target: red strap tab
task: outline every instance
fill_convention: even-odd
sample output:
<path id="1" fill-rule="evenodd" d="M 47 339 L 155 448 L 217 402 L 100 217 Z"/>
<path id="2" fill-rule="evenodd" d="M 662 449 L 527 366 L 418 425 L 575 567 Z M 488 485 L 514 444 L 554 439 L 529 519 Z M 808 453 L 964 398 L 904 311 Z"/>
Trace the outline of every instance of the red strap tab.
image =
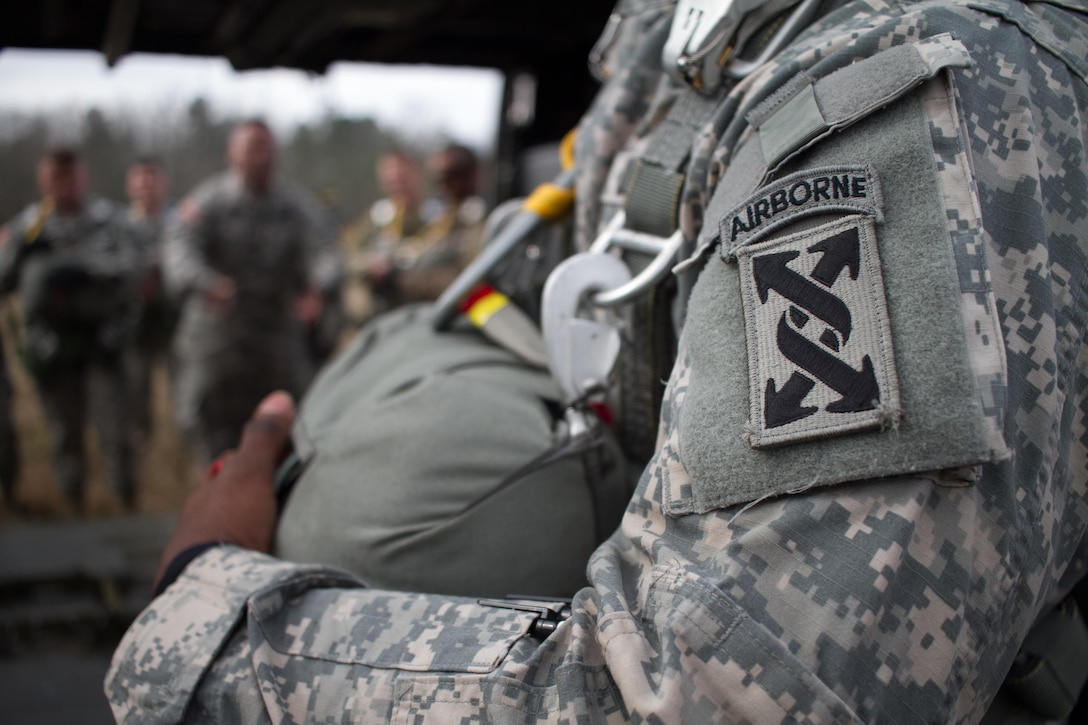
<path id="1" fill-rule="evenodd" d="M 495 291 L 490 285 L 485 283 L 476 286 L 465 298 L 461 303 L 459 308 L 462 313 L 466 312 L 472 308 L 479 300 L 491 294 Z"/>

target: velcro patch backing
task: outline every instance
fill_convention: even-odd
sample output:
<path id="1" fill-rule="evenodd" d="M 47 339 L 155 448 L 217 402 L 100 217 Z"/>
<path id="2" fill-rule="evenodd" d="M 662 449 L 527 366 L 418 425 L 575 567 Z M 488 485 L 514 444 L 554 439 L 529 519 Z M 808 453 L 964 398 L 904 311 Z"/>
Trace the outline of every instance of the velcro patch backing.
<path id="1" fill-rule="evenodd" d="M 677 444 L 685 473 L 684 484 L 670 490 L 666 509 L 671 516 L 698 513 L 819 486 L 981 464 L 1008 456 L 1002 440 L 995 438 L 976 370 L 1000 370 L 1003 345 L 969 345 L 963 299 L 977 300 L 975 289 L 961 289 L 949 209 L 955 209 L 962 224 L 976 223 L 972 214 L 970 179 L 959 165 L 946 164 L 939 179 L 930 124 L 938 118 L 956 118 L 947 82 L 940 78 L 918 94 L 910 94 L 856 123 L 849 134 L 825 137 L 752 196 L 767 199 L 787 176 L 830 167 L 869 166 L 880 180 L 884 222 L 878 223 L 863 209 L 835 211 L 823 218 L 812 216 L 746 247 L 743 270 L 739 256 L 709 255 L 691 292 L 682 339 L 682 404 L 666 412 L 677 427 Z M 831 411 L 828 407 L 860 388 L 866 354 L 871 361 L 880 403 L 873 411 Z M 857 280 L 846 262 L 832 264 L 819 242 L 854 228 L 858 231 L 859 255 Z M 797 409 L 816 408 L 811 414 L 776 426 L 766 425 L 768 383 L 773 381 L 772 397 L 792 392 Z M 862 331 L 886 316 L 895 358 L 882 382 L 880 333 Z M 878 259 L 883 291 L 879 295 L 861 260 L 866 254 Z M 882 431 L 878 411 L 893 415 L 897 406 L 902 412 L 895 427 Z M 979 314 L 970 332 L 996 330 L 996 321 Z M 749 181 L 726 172 L 718 187 L 729 189 Z M 848 431 L 831 423 L 840 416 L 861 427 Z M 813 428 L 811 438 L 802 440 L 800 429 L 815 422 L 831 427 Z M 866 322 L 868 304 L 880 306 L 880 314 Z M 760 264 L 765 302 L 756 283 L 756 263 Z M 799 393 L 802 377 L 813 382 L 803 397 Z M 846 327 L 843 309 L 849 312 L 849 338 L 841 333 Z M 875 225 L 879 248 L 867 241 Z M 750 325 L 761 329 L 750 341 Z M 898 384 L 898 403 L 890 394 Z M 936 99 L 923 107 L 922 97 Z"/>
<path id="2" fill-rule="evenodd" d="M 852 431 L 885 428 L 899 420 L 899 392 L 874 223 L 867 215 L 851 215 L 845 218 L 762 244 L 744 246 L 737 252 L 745 317 L 750 379 L 749 445 L 759 448 L 827 437 Z"/>

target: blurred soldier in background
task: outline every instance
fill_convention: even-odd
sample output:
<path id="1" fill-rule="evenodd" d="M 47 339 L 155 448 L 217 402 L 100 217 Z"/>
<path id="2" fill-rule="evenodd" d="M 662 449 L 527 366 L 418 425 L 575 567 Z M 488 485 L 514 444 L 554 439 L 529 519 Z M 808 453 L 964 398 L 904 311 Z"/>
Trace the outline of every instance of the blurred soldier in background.
<path id="1" fill-rule="evenodd" d="M 140 234 L 139 242 L 146 247 L 160 246 L 169 216 L 166 203 L 169 184 L 167 173 L 158 159 L 151 157 L 140 157 L 129 166 L 126 173 L 126 191 L 129 201 L 129 221 Z M 158 266 L 161 254 L 149 254 L 148 257 Z"/>
<path id="2" fill-rule="evenodd" d="M 126 173 L 126 193 L 129 199 L 128 216 L 139 251 L 138 288 L 139 309 L 128 367 L 131 401 L 130 425 L 134 450 L 141 451 L 151 427 L 151 376 L 155 362 L 166 362 L 177 317 L 176 307 L 167 297 L 162 280 L 162 249 L 164 233 L 173 211 L 166 206 L 169 181 L 166 171 L 156 158 L 142 156 L 129 166 Z"/>
<path id="3" fill-rule="evenodd" d="M 94 425 L 108 480 L 127 507 L 134 503 L 135 487 L 132 450 L 128 436 L 124 358 L 133 325 L 137 255 L 132 233 L 119 210 L 104 200 L 87 198 L 88 171 L 74 151 L 63 149 L 50 152 L 38 164 L 37 179 L 41 200 L 27 208 L 11 222 L 7 240 L 0 250 L 0 289 L 5 293 L 19 291 L 25 323 L 24 357 L 37 385 L 49 428 L 54 464 L 62 490 L 77 509 L 81 506 L 86 475 L 84 424 L 88 416 Z"/>
<path id="4" fill-rule="evenodd" d="M 9 511 L 20 510 L 22 506 L 14 500 L 14 491 L 20 468 L 20 455 L 18 447 L 18 438 L 12 414 L 13 398 L 13 390 L 8 370 L 4 340 L 0 337 L 0 489 L 3 493 L 5 505 Z"/>
<path id="5" fill-rule="evenodd" d="M 340 232 L 343 227 L 342 217 L 337 205 L 337 194 L 334 189 L 324 188 L 316 194 L 320 216 L 318 226 L 324 230 L 319 236 L 321 246 L 316 253 L 320 275 L 320 312 L 316 319 L 307 324 L 307 349 L 309 356 L 309 364 L 312 370 L 320 370 L 338 346 L 347 323 L 345 304 L 345 281 L 347 277 L 343 256 L 339 243 Z"/>
<path id="6" fill-rule="evenodd" d="M 378 164 L 379 181 L 390 197 L 379 201 L 371 211 L 370 225 L 359 227 L 369 231 L 361 235 L 356 231 L 346 245 L 349 249 L 364 249 L 357 266 L 361 267 L 373 299 L 373 312 L 386 311 L 410 302 L 434 301 L 480 251 L 486 205 L 476 194 L 480 174 L 476 155 L 467 147 L 450 144 L 427 160 L 427 171 L 440 198 L 434 209 L 422 201 L 422 184 L 414 160 L 399 152 L 385 157 Z"/>
<path id="7" fill-rule="evenodd" d="M 305 192 L 276 178 L 277 150 L 272 132 L 262 121 L 249 121 L 236 126 L 229 139 L 227 151 L 229 170 L 199 185 L 179 206 L 178 219 L 167 234 L 163 266 L 168 293 L 183 297 L 183 307 L 174 346 L 178 367 L 175 401 L 179 421 L 195 446 L 198 460 L 204 462 L 237 443 L 238 432 L 256 403 L 270 390 L 281 389 L 301 393 L 314 372 L 306 348 L 306 328 L 321 317 L 321 292 L 339 272 L 333 243 L 322 238 L 332 233 L 319 203 Z"/>
<path id="8" fill-rule="evenodd" d="M 387 263 L 387 251 L 394 249 L 401 240 L 419 233 L 424 227 L 424 180 L 420 163 L 406 151 L 397 149 L 380 156 L 375 166 L 376 176 L 384 197 L 373 204 L 369 210 L 345 229 L 341 237 L 346 266 L 350 276 L 345 292 L 345 306 L 351 322 L 359 326 L 372 316 L 388 309 L 395 292 Z"/>

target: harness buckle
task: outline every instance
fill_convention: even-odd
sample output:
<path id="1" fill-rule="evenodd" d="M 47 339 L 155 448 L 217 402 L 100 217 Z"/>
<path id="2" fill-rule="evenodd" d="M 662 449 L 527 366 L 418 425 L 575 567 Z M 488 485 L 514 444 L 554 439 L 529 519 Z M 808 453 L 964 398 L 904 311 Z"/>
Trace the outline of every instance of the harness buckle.
<path id="1" fill-rule="evenodd" d="M 595 306 L 610 308 L 628 302 L 659 283 L 667 276 L 683 243 L 683 234 L 679 228 L 666 238 L 625 228 L 626 214 L 622 211 L 618 211 L 601 234 L 594 240 L 588 252 L 592 254 L 604 254 L 612 247 L 655 256 L 652 262 L 637 275 L 620 286 L 596 292 L 590 299 Z"/>
<path id="2" fill-rule="evenodd" d="M 558 265 L 549 276 L 542 291 L 541 324 L 550 370 L 564 397 L 571 438 L 587 432 L 591 426 L 583 406 L 588 397 L 604 389 L 621 347 L 620 322 L 613 314 L 589 309 L 594 294 L 623 286 L 631 277 L 626 265 L 615 256 L 588 252 L 574 255 Z"/>
<path id="3" fill-rule="evenodd" d="M 766 0 L 678 0 L 670 32 L 662 53 L 663 67 L 671 76 L 703 93 L 711 94 L 721 86 L 722 70 L 735 50 L 732 41 L 745 14 L 763 4 Z"/>

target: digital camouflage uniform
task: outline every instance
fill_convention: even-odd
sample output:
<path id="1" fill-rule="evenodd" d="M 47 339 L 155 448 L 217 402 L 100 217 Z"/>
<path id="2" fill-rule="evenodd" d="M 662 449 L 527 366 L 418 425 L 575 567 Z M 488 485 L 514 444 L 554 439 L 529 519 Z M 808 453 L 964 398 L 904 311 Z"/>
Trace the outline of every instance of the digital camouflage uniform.
<path id="1" fill-rule="evenodd" d="M 137 450 L 149 434 L 151 423 L 151 376 L 156 361 L 166 361 L 177 322 L 177 305 L 166 293 L 162 278 L 162 257 L 165 232 L 173 217 L 173 210 L 167 210 L 155 215 L 148 215 L 135 206 L 130 206 L 127 216 L 138 244 L 140 263 L 137 290 L 140 304 L 133 339 L 133 345 L 127 365 L 131 400 L 130 424 L 134 446 Z"/>
<path id="2" fill-rule="evenodd" d="M 127 504 L 135 495 L 133 456 L 127 432 L 124 355 L 132 330 L 135 296 L 133 287 L 137 248 L 121 212 L 111 203 L 97 198 L 87 202 L 80 213 L 62 215 L 33 203 L 10 223 L 8 240 L 0 249 L 0 291 L 19 291 L 25 324 L 23 335 L 24 358 L 34 377 L 48 427 L 54 467 L 61 489 L 77 506 L 81 503 L 86 476 L 85 422 L 94 426 L 107 480 Z"/>
<path id="3" fill-rule="evenodd" d="M 665 399 L 657 448 L 617 532 L 590 558 L 588 587 L 574 598 L 571 615 L 546 639 L 531 636 L 542 615 L 460 599 L 370 590 L 335 570 L 298 566 L 229 546 L 206 551 L 138 618 L 116 653 L 105 688 L 120 722 L 314 722 L 975 722 L 984 716 L 1032 623 L 1062 599 L 1083 575 L 1088 499 L 1088 356 L 1085 333 L 1088 173 L 1083 125 L 1088 98 L 1088 5 L 976 1 L 891 4 L 870 0 L 834 8 L 771 62 L 733 87 L 694 141 L 679 221 L 701 267 Z M 579 230 L 586 239 L 610 210 L 597 202 L 620 148 L 636 146 L 674 94 L 644 59 L 658 59 L 664 36 L 652 5 L 624 30 L 658 46 L 624 52 L 580 132 Z"/>
<path id="4" fill-rule="evenodd" d="M 148 353 L 162 353 L 168 349 L 173 330 L 176 314 L 163 286 L 162 280 L 163 250 L 166 233 L 173 223 L 175 215 L 173 207 L 151 216 L 131 206 L 128 212 L 128 219 L 139 247 L 141 282 L 141 300 L 143 304 L 136 335 L 138 347 Z"/>
<path id="5" fill-rule="evenodd" d="M 312 373 L 306 350 L 305 330 L 296 315 L 295 302 L 307 287 L 322 289 L 324 276 L 335 272 L 326 252 L 333 246 L 321 237 L 330 233 L 317 202 L 295 187 L 277 181 L 264 197 L 245 193 L 239 178 L 227 172 L 199 185 L 179 207 L 178 219 L 168 233 L 164 251 L 164 274 L 168 293 L 184 300 L 173 348 L 178 366 L 175 400 L 179 422 L 208 459 L 236 445 L 241 427 L 264 395 L 279 388 L 300 395 Z M 237 287 L 231 309 L 224 314 L 208 305 L 203 293 L 218 276 L 230 277 Z"/>
<path id="6" fill-rule="evenodd" d="M 17 433 L 12 414 L 14 392 L 9 374 L 4 340 L 0 339 L 0 488 L 3 492 L 5 505 L 12 509 L 15 484 L 20 471 L 20 456 Z"/>

